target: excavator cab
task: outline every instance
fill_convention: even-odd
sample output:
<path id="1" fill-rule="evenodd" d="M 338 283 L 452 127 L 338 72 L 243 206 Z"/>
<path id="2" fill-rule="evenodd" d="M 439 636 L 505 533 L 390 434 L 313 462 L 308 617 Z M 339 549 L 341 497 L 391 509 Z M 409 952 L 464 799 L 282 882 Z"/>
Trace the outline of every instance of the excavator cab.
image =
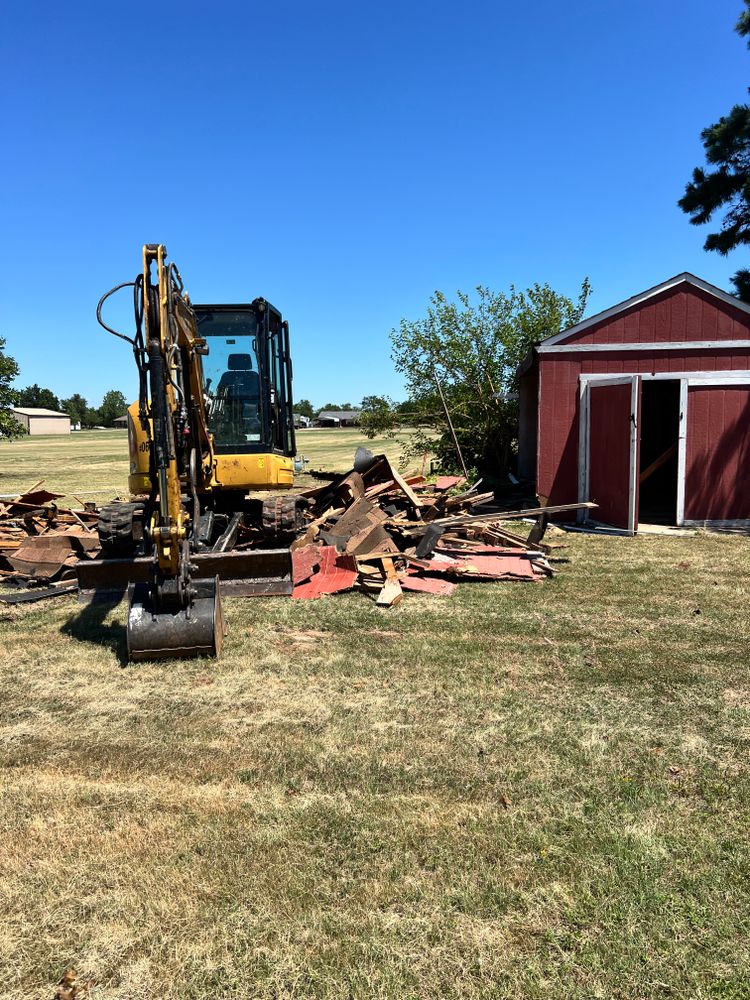
<path id="1" fill-rule="evenodd" d="M 204 386 L 207 399 L 208 418 L 216 454 L 275 454 L 293 459 L 296 450 L 292 405 L 291 381 L 292 377 L 288 325 L 274 307 L 264 299 L 256 299 L 252 304 L 244 306 L 193 305 L 199 332 L 206 342 L 208 353 L 203 359 Z"/>

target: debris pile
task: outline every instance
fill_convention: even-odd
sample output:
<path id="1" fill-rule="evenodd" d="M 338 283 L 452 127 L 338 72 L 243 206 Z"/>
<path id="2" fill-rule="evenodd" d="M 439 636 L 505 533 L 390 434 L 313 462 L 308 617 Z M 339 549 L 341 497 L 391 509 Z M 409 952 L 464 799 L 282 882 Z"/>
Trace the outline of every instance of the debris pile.
<path id="1" fill-rule="evenodd" d="M 41 481 L 23 493 L 0 502 L 0 583 L 17 588 L 15 593 L 3 593 L 0 598 L 5 603 L 18 603 L 41 600 L 46 597 L 77 590 L 75 566 L 79 559 L 95 557 L 99 550 L 99 541 L 96 529 L 98 514 L 95 504 L 83 503 L 81 509 L 62 508 L 55 503 L 64 495 L 43 490 Z"/>
<path id="2" fill-rule="evenodd" d="M 292 546 L 294 599 L 310 599 L 355 588 L 369 592 L 380 606 L 396 605 L 406 590 L 449 596 L 459 580 L 512 580 L 534 582 L 553 573 L 547 558 L 549 547 L 541 542 L 549 514 L 558 510 L 549 508 L 510 512 L 486 509 L 494 500 L 493 492 L 478 492 L 479 484 L 458 494 L 449 492 L 466 484 L 463 477 L 445 475 L 430 485 L 422 475 L 401 476 L 384 455 L 374 456 L 360 448 L 353 470 L 303 494 L 308 502 L 308 525 Z M 531 516 L 537 519 L 527 538 L 507 530 L 501 522 Z"/>
<path id="3" fill-rule="evenodd" d="M 374 456 L 365 449 L 358 449 L 353 470 L 343 475 L 328 475 L 324 484 L 302 492 L 305 520 L 292 547 L 293 599 L 311 599 L 357 588 L 373 597 L 379 606 L 393 606 L 401 600 L 405 590 L 449 597 L 463 580 L 502 580 L 534 582 L 553 574 L 547 557 L 552 546 L 542 543 L 549 515 L 596 505 L 582 504 L 509 511 L 497 509 L 492 492 L 480 492 L 481 481 L 467 490 L 464 477 L 444 476 L 429 484 L 423 475 L 401 476 L 385 455 Z M 82 502 L 81 509 L 59 507 L 57 502 L 63 495 L 41 489 L 43 481 L 16 497 L 0 501 L 0 583 L 17 589 L 0 593 L 0 601 L 8 604 L 34 601 L 77 590 L 76 562 L 95 559 L 100 550 L 97 526 L 99 511 L 95 504 Z M 244 531 L 237 513 L 221 540 L 223 553 L 241 561 L 244 549 L 257 545 L 252 532 Z M 508 530 L 503 522 L 522 518 L 535 520 L 526 537 Z M 196 555 L 196 561 L 210 559 L 212 553 Z M 231 584 L 225 584 L 226 592 L 231 595 Z"/>

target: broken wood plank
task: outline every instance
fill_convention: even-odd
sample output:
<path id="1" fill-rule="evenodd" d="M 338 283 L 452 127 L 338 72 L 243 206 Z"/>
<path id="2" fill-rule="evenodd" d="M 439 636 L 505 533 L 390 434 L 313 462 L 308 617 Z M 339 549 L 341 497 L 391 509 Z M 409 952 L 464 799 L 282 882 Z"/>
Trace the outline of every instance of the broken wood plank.
<path id="1" fill-rule="evenodd" d="M 385 577 L 385 581 L 381 590 L 376 599 L 376 604 L 383 607 L 389 607 L 393 606 L 401 601 L 403 596 L 401 585 L 396 572 L 392 557 L 386 557 L 381 560 Z"/>
<path id="2" fill-rule="evenodd" d="M 498 511 L 485 514 L 474 515 L 470 514 L 454 516 L 435 520 L 432 524 L 450 524 L 457 526 L 464 523 L 468 524 L 481 522 L 510 520 L 534 516 L 541 514 L 552 514 L 570 512 L 585 509 L 596 509 L 598 504 L 590 502 L 543 507 L 524 510 L 506 511 Z"/>
<path id="3" fill-rule="evenodd" d="M 456 584 L 448 580 L 432 577 L 408 576 L 401 580 L 401 586 L 405 590 L 428 593 L 439 596 L 452 596 L 456 589 Z"/>
<path id="4" fill-rule="evenodd" d="M 414 491 L 398 472 L 389 464 L 392 478 L 401 489 L 416 509 L 418 510 L 422 507 L 422 502 Z"/>
<path id="5" fill-rule="evenodd" d="M 321 562 L 319 571 L 313 575 L 311 579 L 294 587 L 292 595 L 293 599 L 316 599 L 325 594 L 330 594 L 350 589 L 355 585 L 357 578 L 356 563 L 352 557 L 339 554 L 334 547 L 324 547 L 320 549 Z"/>
<path id="6" fill-rule="evenodd" d="M 293 580 L 294 585 L 300 584 L 309 579 L 321 562 L 321 547 L 314 545 L 307 545 L 297 549 L 292 552 Z"/>

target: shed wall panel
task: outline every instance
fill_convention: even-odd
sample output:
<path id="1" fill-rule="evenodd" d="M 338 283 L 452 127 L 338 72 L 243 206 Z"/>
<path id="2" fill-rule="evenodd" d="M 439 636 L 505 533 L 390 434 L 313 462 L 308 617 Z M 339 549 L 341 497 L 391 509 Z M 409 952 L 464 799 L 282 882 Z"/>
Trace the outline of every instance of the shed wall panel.
<path id="1" fill-rule="evenodd" d="M 625 373 L 646 374 L 671 373 L 678 377 L 682 371 L 750 370 L 750 349 L 735 350 L 730 347 L 703 351 L 667 351 L 655 349 L 644 353 L 619 351 L 575 354 L 548 354 L 539 356 L 539 384 L 540 388 L 537 475 L 537 492 L 554 504 L 572 503 L 578 499 L 578 432 L 579 374 L 600 374 L 619 375 Z"/>
<path id="2" fill-rule="evenodd" d="M 681 285 L 671 289 L 614 317 L 602 321 L 563 341 L 564 345 L 583 344 L 608 344 L 621 342 L 649 343 L 723 339 L 730 340 L 750 340 L 750 316 L 742 311 L 691 285 Z"/>
<path id="3" fill-rule="evenodd" d="M 702 386 L 690 388 L 688 392 L 685 498 L 685 519 L 690 520 L 729 520 L 750 518 L 750 386 Z"/>

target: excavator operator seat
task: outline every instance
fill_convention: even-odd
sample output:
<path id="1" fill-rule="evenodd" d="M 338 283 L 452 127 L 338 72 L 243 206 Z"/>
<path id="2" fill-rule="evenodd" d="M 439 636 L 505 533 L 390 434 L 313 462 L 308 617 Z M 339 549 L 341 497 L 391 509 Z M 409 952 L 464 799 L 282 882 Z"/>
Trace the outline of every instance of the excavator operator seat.
<path id="1" fill-rule="evenodd" d="M 227 358 L 227 370 L 221 375 L 217 388 L 216 397 L 219 402 L 223 420 L 218 438 L 237 442 L 250 439 L 260 433 L 259 407 L 260 403 L 260 381 L 258 373 L 253 370 L 252 357 L 249 353 L 230 353 Z"/>
<path id="2" fill-rule="evenodd" d="M 228 370 L 221 376 L 218 386 L 218 393 L 230 401 L 254 402 L 256 406 L 259 400 L 260 392 L 259 374 L 253 370 L 251 355 L 246 353 L 234 353 L 229 355 L 227 360 Z"/>

